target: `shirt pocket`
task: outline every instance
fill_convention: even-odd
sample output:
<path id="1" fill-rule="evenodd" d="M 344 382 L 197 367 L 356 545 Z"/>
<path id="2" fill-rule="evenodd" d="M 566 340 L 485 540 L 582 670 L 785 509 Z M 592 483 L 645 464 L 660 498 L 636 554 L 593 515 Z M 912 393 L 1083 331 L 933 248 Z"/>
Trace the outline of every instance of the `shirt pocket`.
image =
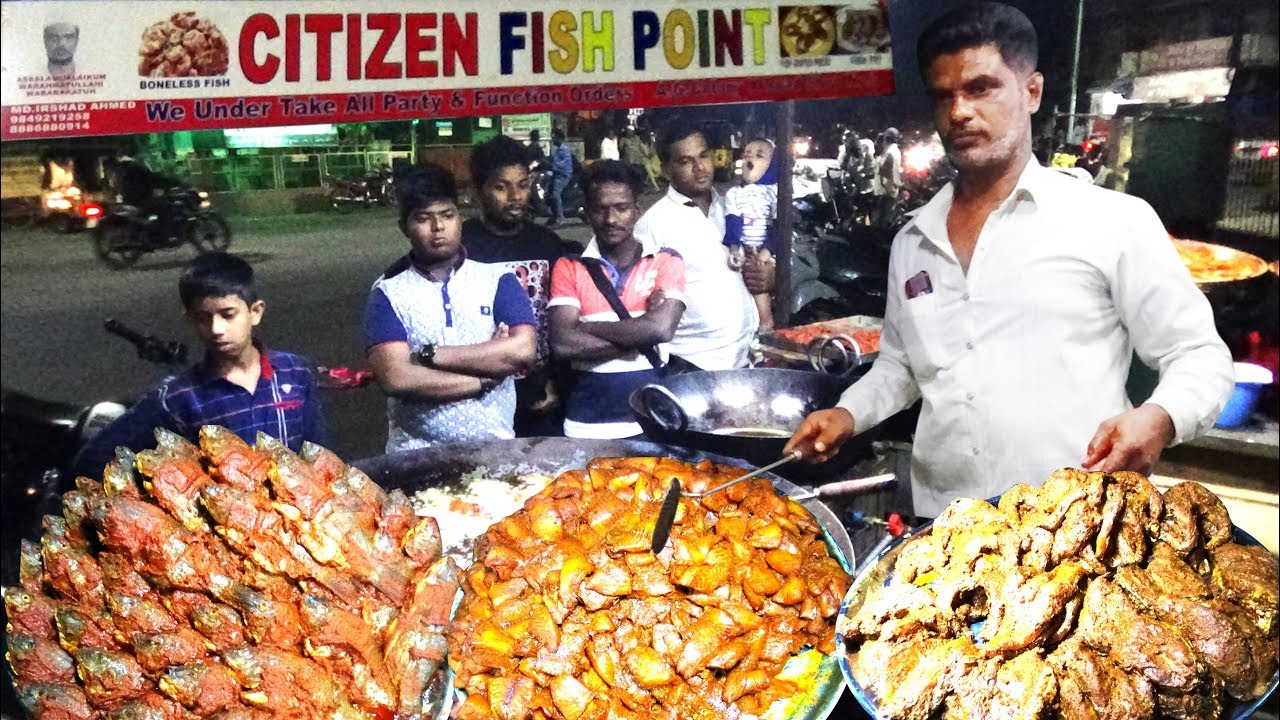
<path id="1" fill-rule="evenodd" d="M 929 379 L 946 367 L 949 355 L 947 349 L 946 328 L 938 297 L 933 293 L 925 293 L 905 301 L 901 306 L 900 334 L 913 371 L 919 379 Z"/>

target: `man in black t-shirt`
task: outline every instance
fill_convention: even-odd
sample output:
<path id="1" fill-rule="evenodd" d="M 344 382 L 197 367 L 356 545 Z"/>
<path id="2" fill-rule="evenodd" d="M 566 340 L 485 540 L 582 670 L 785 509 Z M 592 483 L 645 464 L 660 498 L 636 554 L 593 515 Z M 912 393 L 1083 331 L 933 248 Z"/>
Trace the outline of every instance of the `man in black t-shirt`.
<path id="1" fill-rule="evenodd" d="M 462 237 L 469 260 L 501 265 L 514 273 L 530 297 L 538 324 L 539 367 L 526 377 L 516 380 L 517 402 L 515 430 L 518 437 L 561 435 L 563 423 L 563 407 L 553 381 L 544 315 L 549 297 L 551 268 L 561 256 L 582 252 L 580 244 L 563 242 L 555 232 L 528 221 L 528 207 L 532 186 L 526 149 L 510 137 L 498 136 L 472 149 L 471 170 L 483 215 L 463 222 Z"/>

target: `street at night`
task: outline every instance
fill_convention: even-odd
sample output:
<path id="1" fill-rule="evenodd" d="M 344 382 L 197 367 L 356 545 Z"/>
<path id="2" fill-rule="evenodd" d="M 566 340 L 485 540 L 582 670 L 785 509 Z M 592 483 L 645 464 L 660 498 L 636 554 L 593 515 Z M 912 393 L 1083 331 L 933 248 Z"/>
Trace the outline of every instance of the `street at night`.
<path id="1" fill-rule="evenodd" d="M 147 255 L 134 269 L 110 270 L 93 255 L 89 233 L 64 234 L 37 229 L 6 230 L 0 269 L 3 285 L 3 363 L 5 386 L 42 398 L 85 404 L 111 399 L 128 402 L 162 377 L 164 370 L 140 360 L 130 344 L 103 331 L 103 320 L 113 317 L 130 327 L 163 340 L 182 340 L 196 353 L 198 346 L 183 318 L 177 291 L 178 276 L 196 252 L 189 247 Z M 347 215 L 321 214 L 231 219 L 233 234 L 231 249 L 253 263 L 268 307 L 259 334 L 265 343 L 308 356 L 319 366 L 363 368 L 361 322 L 369 287 L 383 269 L 407 250 L 407 243 L 396 227 L 396 214 L 390 210 L 371 210 Z M 381 454 L 386 437 L 385 400 L 376 386 L 325 391 L 334 449 L 343 457 L 356 458 Z M 590 231 L 581 222 L 571 221 L 560 228 L 562 236 L 585 243 Z"/>

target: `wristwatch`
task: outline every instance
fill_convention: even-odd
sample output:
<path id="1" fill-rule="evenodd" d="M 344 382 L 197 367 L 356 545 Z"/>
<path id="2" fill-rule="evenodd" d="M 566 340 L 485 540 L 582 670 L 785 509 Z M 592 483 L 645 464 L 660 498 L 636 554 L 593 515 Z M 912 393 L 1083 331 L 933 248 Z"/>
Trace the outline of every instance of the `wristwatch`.
<path id="1" fill-rule="evenodd" d="M 480 395 L 486 394 L 495 388 L 500 384 L 499 381 L 491 378 L 480 378 Z"/>
<path id="2" fill-rule="evenodd" d="M 427 367 L 434 367 L 437 348 L 436 344 L 432 343 L 427 343 L 418 351 L 417 356 L 420 363 Z"/>

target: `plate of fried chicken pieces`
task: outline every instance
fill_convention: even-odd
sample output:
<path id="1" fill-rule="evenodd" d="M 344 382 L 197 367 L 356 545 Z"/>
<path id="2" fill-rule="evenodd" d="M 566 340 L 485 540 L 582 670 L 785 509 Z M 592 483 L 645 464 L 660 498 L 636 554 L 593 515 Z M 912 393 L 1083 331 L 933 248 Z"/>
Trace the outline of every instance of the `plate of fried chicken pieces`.
<path id="1" fill-rule="evenodd" d="M 681 498 L 670 540 L 657 555 L 650 550 L 653 527 L 669 483 L 676 477 L 689 492 L 699 492 L 740 475 L 742 469 L 705 462 L 693 465 L 665 457 L 592 459 L 585 469 L 567 470 L 521 509 L 493 526 L 476 544 L 474 564 L 462 574 L 464 598 L 447 633 L 450 663 L 461 700 L 456 720 L 656 720 L 819 720 L 828 716 L 844 687 L 835 657 L 834 621 L 851 580 L 839 550 L 805 506 L 777 492 L 767 479 L 746 481 L 700 499 Z"/>
<path id="2" fill-rule="evenodd" d="M 1233 524 L 1221 499 L 1200 484 L 1182 481 L 1162 494 L 1145 476 L 1128 472 L 1105 474 L 1066 468 L 1053 473 L 1041 488 L 1018 484 L 996 500 L 957 499 L 933 522 L 886 550 L 852 585 L 836 624 L 840 663 L 854 695 L 870 713 L 885 720 L 973 720 L 997 718 L 1061 720 L 1236 719 L 1249 717 L 1276 688 L 1278 578 L 1276 558 Z"/>

